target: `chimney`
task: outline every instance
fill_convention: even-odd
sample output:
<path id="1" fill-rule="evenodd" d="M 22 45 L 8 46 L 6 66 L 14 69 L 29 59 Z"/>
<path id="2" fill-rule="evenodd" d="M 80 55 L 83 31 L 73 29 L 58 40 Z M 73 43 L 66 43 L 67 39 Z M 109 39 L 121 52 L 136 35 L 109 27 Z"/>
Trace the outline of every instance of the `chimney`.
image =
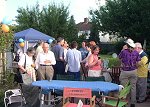
<path id="1" fill-rule="evenodd" d="M 87 23 L 89 22 L 88 18 L 84 18 L 84 23 L 88 24 Z"/>

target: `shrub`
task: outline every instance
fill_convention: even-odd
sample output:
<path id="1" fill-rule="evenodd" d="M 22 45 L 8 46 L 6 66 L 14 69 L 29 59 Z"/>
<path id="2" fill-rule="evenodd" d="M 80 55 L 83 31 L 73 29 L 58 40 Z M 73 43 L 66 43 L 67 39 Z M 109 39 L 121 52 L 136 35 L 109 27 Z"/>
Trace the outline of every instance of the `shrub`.
<path id="1" fill-rule="evenodd" d="M 121 64 L 119 59 L 117 58 L 109 58 L 109 65 L 108 65 L 110 69 L 112 66 L 120 66 L 120 64 Z"/>
<path id="2" fill-rule="evenodd" d="M 108 67 L 111 68 L 113 66 L 120 66 L 121 63 L 119 59 L 117 58 L 113 58 L 112 55 L 100 55 L 101 59 L 108 59 L 109 61 Z"/>
<path id="3" fill-rule="evenodd" d="M 4 95 L 5 91 L 1 89 L 0 90 L 0 103 L 1 107 L 4 107 Z M 2 87 L 2 86 L 1 85 L 1 87 Z"/>
<path id="4" fill-rule="evenodd" d="M 14 79 L 14 75 L 9 71 L 6 71 L 5 79 L 3 80 L 3 84 L 0 84 L 0 88 L 1 86 L 0 91 L 0 107 L 4 107 L 4 100 L 5 94 L 4 96 L 5 92 L 6 91 L 9 89 L 14 89 L 16 86 L 16 84 L 14 84 L 13 79 Z"/>

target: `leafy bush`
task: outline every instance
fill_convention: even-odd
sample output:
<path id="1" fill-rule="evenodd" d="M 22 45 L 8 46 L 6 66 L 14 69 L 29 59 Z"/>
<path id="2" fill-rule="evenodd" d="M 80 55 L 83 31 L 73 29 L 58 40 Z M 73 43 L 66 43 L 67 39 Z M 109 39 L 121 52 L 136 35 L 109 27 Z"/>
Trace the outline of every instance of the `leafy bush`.
<path id="1" fill-rule="evenodd" d="M 121 64 L 119 59 L 118 58 L 114 58 L 110 55 L 100 55 L 101 59 L 108 59 L 109 61 L 108 67 L 111 68 L 113 66 L 120 66 L 120 64 Z"/>
<path id="2" fill-rule="evenodd" d="M 106 54 L 110 51 L 108 49 L 104 48 L 102 49 L 101 49 L 100 53 L 102 54 Z"/>
<path id="3" fill-rule="evenodd" d="M 109 65 L 108 65 L 110 69 L 112 66 L 120 66 L 120 60 L 117 58 L 109 58 Z"/>
<path id="4" fill-rule="evenodd" d="M 7 91 L 9 89 L 14 89 L 16 87 L 16 83 L 15 85 L 13 81 L 14 80 L 14 76 L 11 72 L 7 71 L 6 72 L 5 79 L 3 80 L 3 84 L 0 84 L 0 88 L 1 86 L 0 91 L 0 107 L 4 107 L 4 95 L 5 91 Z"/>
<path id="5" fill-rule="evenodd" d="M 4 95 L 5 91 L 3 89 L 0 89 L 0 103 L 1 107 L 4 107 Z M 2 86 L 0 87 L 2 88 Z"/>

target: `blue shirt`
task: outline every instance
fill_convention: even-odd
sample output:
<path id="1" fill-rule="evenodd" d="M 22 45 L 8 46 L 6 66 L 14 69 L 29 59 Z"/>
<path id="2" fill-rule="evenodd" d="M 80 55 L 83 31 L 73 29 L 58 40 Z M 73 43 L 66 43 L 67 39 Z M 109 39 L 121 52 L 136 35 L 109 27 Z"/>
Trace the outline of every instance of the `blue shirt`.
<path id="1" fill-rule="evenodd" d="M 70 72 L 79 72 L 80 70 L 81 54 L 81 52 L 76 49 L 69 49 L 66 55 L 66 60 L 68 64 L 68 68 Z"/>
<path id="2" fill-rule="evenodd" d="M 61 57 L 65 58 L 64 57 L 64 51 L 63 47 L 58 44 L 56 45 L 52 48 L 52 52 L 54 53 L 56 61 L 61 61 L 60 58 Z"/>
<path id="3" fill-rule="evenodd" d="M 87 49 L 83 48 L 80 48 L 79 51 L 80 51 L 82 56 L 82 60 L 83 60 L 87 57 L 88 53 Z"/>

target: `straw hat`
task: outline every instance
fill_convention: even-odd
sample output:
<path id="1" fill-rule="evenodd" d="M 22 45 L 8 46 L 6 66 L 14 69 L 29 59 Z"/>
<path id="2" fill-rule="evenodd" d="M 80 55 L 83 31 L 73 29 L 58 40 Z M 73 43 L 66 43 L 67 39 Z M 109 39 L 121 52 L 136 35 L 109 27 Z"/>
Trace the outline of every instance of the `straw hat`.
<path id="1" fill-rule="evenodd" d="M 133 40 L 132 39 L 128 39 L 124 42 L 126 43 L 133 48 L 135 47 L 135 44 Z"/>

